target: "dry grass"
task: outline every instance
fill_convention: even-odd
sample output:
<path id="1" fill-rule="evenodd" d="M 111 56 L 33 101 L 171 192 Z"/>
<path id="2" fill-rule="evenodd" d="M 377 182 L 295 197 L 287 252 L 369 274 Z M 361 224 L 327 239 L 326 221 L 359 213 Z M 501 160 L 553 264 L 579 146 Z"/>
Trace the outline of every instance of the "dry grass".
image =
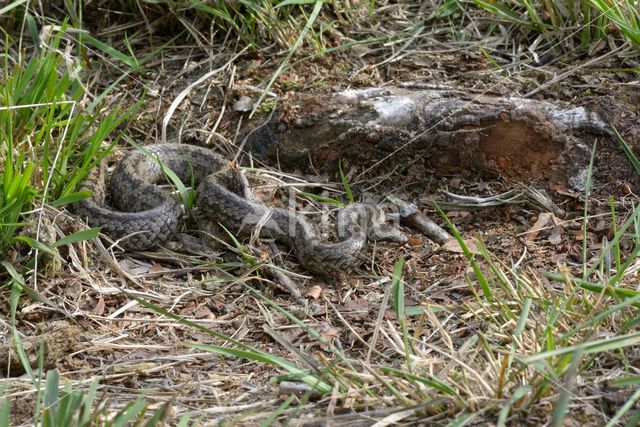
<path id="1" fill-rule="evenodd" d="M 16 268 L 13 275 L 5 274 L 0 325 L 10 344 L 13 328 L 34 368 L 33 376 L 21 373 L 19 357 L 3 368 L 12 378 L 2 381 L 14 424 L 30 425 L 46 405 L 37 406 L 45 390 L 38 380 L 46 369 L 57 368 L 73 390 L 85 391 L 98 379 L 96 407 L 104 410 L 95 421 L 104 423 L 127 410 L 127 404 L 143 395 L 148 417 L 168 402 L 165 422 L 174 425 L 185 415 L 197 425 L 278 423 L 359 425 L 366 424 L 536 425 L 574 421 L 586 425 L 632 425 L 637 419 L 639 348 L 637 262 L 632 259 L 624 270 L 614 255 L 621 252 L 621 263 L 637 248 L 637 213 L 628 199 L 613 200 L 616 219 L 607 210 L 606 190 L 599 189 L 589 200 L 590 223 L 579 216 L 562 225 L 568 244 L 554 247 L 546 238 L 523 238 L 538 212 L 525 206 L 509 207 L 508 214 L 523 221 L 503 219 L 503 208 L 450 215 L 467 243 L 483 232 L 474 257 L 445 250 L 425 240 L 418 246 L 374 246 L 367 265 L 334 284 L 306 276 L 289 254 L 268 241 L 222 242 L 213 251 L 196 232 L 182 234 L 156 251 L 130 253 L 121 251 L 106 238 L 61 245 L 47 262 L 31 265 L 29 249 L 12 244 L 3 260 Z M 338 176 L 320 180 L 260 163 L 243 152 L 243 128 L 265 121 L 279 97 L 287 91 L 377 85 L 410 80 L 436 84 L 450 83 L 487 92 L 539 95 L 569 100 L 614 88 L 638 86 L 630 75 L 596 73 L 592 68 L 633 68 L 638 55 L 629 44 L 615 44 L 591 59 L 581 59 L 588 47 L 570 46 L 571 32 L 558 52 L 551 41 L 520 48 L 527 38 L 512 37 L 514 30 L 467 7 L 447 16 L 445 6 L 375 2 L 374 7 L 325 5 L 292 60 L 283 60 L 314 7 L 262 8 L 253 28 L 245 19 L 239 28 L 211 19 L 206 10 L 173 8 L 164 3 L 131 2 L 118 14 L 114 2 L 100 1 L 71 17 L 71 26 L 87 28 L 103 45 L 67 28 L 62 36 L 67 71 L 79 70 L 87 89 L 81 103 L 106 112 L 144 100 L 124 135 L 137 143 L 201 139 L 246 166 L 257 197 L 275 205 L 302 206 L 316 221 L 331 220 L 338 206 L 328 198 L 347 202 L 345 185 Z M 356 166 L 345 172 L 350 188 L 366 188 L 378 198 L 388 192 L 413 201 L 427 188 L 449 188 L 450 178 L 431 176 L 422 183 L 407 185 L 415 176 L 398 175 L 361 178 Z M 63 208 L 46 207 L 37 221 L 52 242 L 86 228 Z M 238 93 L 256 98 L 271 80 L 273 96 L 265 98 L 253 121 L 231 110 Z M 30 20 L 18 13 L 4 20 L 26 30 L 18 40 L 4 42 L 7 58 L 17 62 L 28 42 Z M 46 10 L 31 9 L 34 22 L 65 12 L 63 3 Z M 478 178 L 466 177 L 454 192 L 477 195 Z M 586 236 L 589 274 L 582 282 L 582 236 Z M 608 239 L 603 243 L 593 221 L 604 216 Z M 505 183 L 484 183 L 494 195 L 508 190 Z M 126 145 L 120 144 L 112 154 L 118 158 Z M 552 58 L 543 65 L 535 63 L 539 57 Z"/>

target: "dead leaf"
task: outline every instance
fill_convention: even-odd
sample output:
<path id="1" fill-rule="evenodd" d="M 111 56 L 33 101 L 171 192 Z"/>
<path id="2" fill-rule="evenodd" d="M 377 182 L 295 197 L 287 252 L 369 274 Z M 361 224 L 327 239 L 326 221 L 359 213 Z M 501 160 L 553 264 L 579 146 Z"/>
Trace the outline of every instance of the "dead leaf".
<path id="1" fill-rule="evenodd" d="M 157 273 L 162 272 L 166 270 L 163 266 L 156 264 L 154 265 L 152 265 L 148 270 L 149 273 Z"/>
<path id="2" fill-rule="evenodd" d="M 551 190 L 557 192 L 558 194 L 574 198 L 579 198 L 582 194 L 574 191 L 571 191 L 560 185 L 556 184 L 550 184 L 549 187 Z"/>
<path id="3" fill-rule="evenodd" d="M 594 226 L 594 231 L 599 232 L 607 232 L 611 229 L 611 225 L 610 221 L 606 221 L 600 220 L 598 222 L 597 220 L 595 227 Z"/>
<path id="4" fill-rule="evenodd" d="M 491 186 L 490 183 L 486 182 L 480 182 L 476 184 L 476 188 L 478 192 L 487 192 L 491 190 Z"/>
<path id="5" fill-rule="evenodd" d="M 281 334 L 281 337 L 287 342 L 292 344 L 296 344 L 305 334 L 305 332 L 302 328 L 298 327 L 294 327 L 289 329 L 284 330 Z"/>
<path id="6" fill-rule="evenodd" d="M 305 292 L 305 297 L 309 297 L 314 299 L 318 299 L 320 296 L 323 290 L 321 286 L 317 285 L 312 285 L 312 286 L 308 288 L 306 294 Z"/>
<path id="7" fill-rule="evenodd" d="M 99 316 L 101 316 L 104 314 L 106 305 L 104 300 L 101 296 L 96 304 L 96 305 L 92 311 L 92 314 Z"/>
<path id="8" fill-rule="evenodd" d="M 423 244 L 423 240 L 421 237 L 417 236 L 409 236 L 407 239 L 408 244 L 411 246 L 420 246 Z"/>
<path id="9" fill-rule="evenodd" d="M 530 240 L 535 240 L 541 230 L 545 229 L 551 221 L 553 216 L 552 212 L 543 212 L 538 215 L 538 217 L 534 225 L 528 230 L 527 230 L 525 239 Z"/>
<path id="10" fill-rule="evenodd" d="M 566 263 L 568 256 L 569 255 L 565 252 L 563 253 L 554 253 L 551 257 L 551 261 L 555 264 L 562 263 Z"/>
<path id="11" fill-rule="evenodd" d="M 446 242 L 440 247 L 446 251 L 454 253 L 465 253 L 455 237 L 446 241 Z M 470 252 L 477 255 L 480 254 L 474 242 L 473 241 L 469 241 L 465 239 L 464 241 Z"/>
<path id="12" fill-rule="evenodd" d="M 370 310 L 370 302 L 363 298 L 348 301 L 341 307 L 340 312 L 342 314 L 347 318 L 351 320 L 360 319 L 360 320 L 366 318 Z"/>
<path id="13" fill-rule="evenodd" d="M 352 52 L 356 55 L 356 56 L 361 58 L 367 55 L 372 52 L 373 52 L 373 50 L 362 45 L 355 45 L 351 47 Z"/>
<path id="14" fill-rule="evenodd" d="M 202 319 L 207 318 L 209 319 L 216 318 L 208 307 L 203 305 L 196 309 L 193 315 L 194 315 L 195 318 Z"/>
<path id="15" fill-rule="evenodd" d="M 331 341 L 340 336 L 340 331 L 336 328 L 332 327 L 332 326 L 325 322 L 321 322 L 315 327 L 316 331 L 320 333 L 321 337 L 329 341 Z"/>
<path id="16" fill-rule="evenodd" d="M 428 67 L 433 66 L 434 62 L 433 58 L 419 56 L 413 59 L 413 61 L 414 65 L 420 67 Z"/>
<path id="17" fill-rule="evenodd" d="M 126 272 L 134 276 L 138 275 L 145 274 L 149 271 L 150 265 L 142 265 L 129 259 L 123 259 L 118 262 L 119 266 Z"/>
<path id="18" fill-rule="evenodd" d="M 552 231 L 552 232 L 548 239 L 549 242 L 554 245 L 559 245 L 562 241 L 562 227 L 558 226 L 556 226 Z"/>
<path id="19" fill-rule="evenodd" d="M 544 230 L 551 229 L 552 233 L 561 233 L 562 229 L 562 220 L 556 217 L 553 213 L 549 212 L 544 212 L 539 214 L 537 221 L 535 223 L 526 233 L 525 239 L 532 241 L 532 240 L 536 239 L 539 233 Z M 560 228 L 560 231 L 556 231 L 557 228 Z M 559 236 L 555 235 L 554 240 Z"/>
<path id="20" fill-rule="evenodd" d="M 471 213 L 466 211 L 451 211 L 447 213 L 447 216 L 450 218 L 467 218 L 471 216 Z"/>

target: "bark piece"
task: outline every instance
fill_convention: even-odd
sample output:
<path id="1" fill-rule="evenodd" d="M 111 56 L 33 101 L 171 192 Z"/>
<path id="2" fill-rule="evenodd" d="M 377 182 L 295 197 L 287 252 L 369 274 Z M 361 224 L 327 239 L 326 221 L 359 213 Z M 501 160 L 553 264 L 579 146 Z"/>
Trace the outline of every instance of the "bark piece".
<path id="1" fill-rule="evenodd" d="M 545 101 L 510 97 L 496 97 L 483 94 L 474 94 L 449 87 L 424 87 L 420 88 L 390 87 L 343 91 L 336 94 L 292 94 L 285 97 L 283 104 L 269 123 L 255 130 L 247 137 L 246 149 L 259 158 L 277 162 L 281 167 L 291 170 L 303 168 L 333 173 L 337 170 L 339 161 L 375 175 L 399 166 L 422 160 L 427 168 L 449 172 L 467 170 L 497 174 L 510 181 L 541 181 L 565 185 L 580 191 L 584 187 L 591 146 L 596 136 L 609 134 L 608 126 L 596 113 L 587 111 L 584 107 L 564 108 Z"/>

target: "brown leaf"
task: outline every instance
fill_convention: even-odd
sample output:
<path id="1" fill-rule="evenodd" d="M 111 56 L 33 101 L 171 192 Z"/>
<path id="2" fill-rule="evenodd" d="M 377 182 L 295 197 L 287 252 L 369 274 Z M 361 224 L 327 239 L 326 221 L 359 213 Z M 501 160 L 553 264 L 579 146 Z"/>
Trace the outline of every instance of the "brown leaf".
<path id="1" fill-rule="evenodd" d="M 571 191 L 560 185 L 556 184 L 550 184 L 549 187 L 551 190 L 556 192 L 562 195 L 574 198 L 576 198 L 580 197 L 581 193 L 573 191 Z"/>
<path id="2" fill-rule="evenodd" d="M 317 285 L 312 285 L 312 286 L 308 288 L 306 293 L 305 294 L 306 297 L 309 297 L 314 299 L 318 299 L 320 296 L 323 290 L 321 286 Z"/>
<path id="3" fill-rule="evenodd" d="M 207 318 L 211 319 L 215 317 L 211 311 L 208 307 L 203 305 L 196 309 L 193 315 L 195 317 L 200 319 Z"/>
<path id="4" fill-rule="evenodd" d="M 99 316 L 101 316 L 104 314 L 106 305 L 104 300 L 101 296 L 92 311 L 92 314 Z"/>
<path id="5" fill-rule="evenodd" d="M 423 240 L 421 237 L 417 236 L 409 236 L 407 240 L 410 246 L 420 246 L 423 244 Z"/>
<path id="6" fill-rule="evenodd" d="M 305 335 L 305 331 L 302 328 L 298 327 L 294 327 L 289 329 L 284 330 L 281 334 L 281 337 L 288 342 L 294 344 L 298 341 Z"/>
<path id="7" fill-rule="evenodd" d="M 368 314 L 370 310 L 370 304 L 364 297 L 359 299 L 347 301 L 341 308 L 340 311 L 346 318 L 348 318 L 352 320 L 357 319 L 364 319 Z"/>
<path id="8" fill-rule="evenodd" d="M 144 274 L 148 272 L 150 266 L 145 264 L 142 265 L 138 263 L 128 259 L 123 259 L 118 262 L 119 266 L 126 272 L 132 275 L 139 275 Z"/>
<path id="9" fill-rule="evenodd" d="M 449 252 L 456 253 L 465 253 L 455 237 L 446 241 L 441 247 L 443 249 Z M 470 252 L 474 254 L 480 254 L 474 242 L 473 241 L 469 241 L 465 239 L 464 241 Z"/>
<path id="10" fill-rule="evenodd" d="M 545 229 L 552 220 L 553 214 L 550 212 L 543 212 L 539 214 L 537 219 L 535 223 L 527 232 L 525 239 L 530 240 L 535 240 L 541 230 Z"/>
<path id="11" fill-rule="evenodd" d="M 325 340 L 331 341 L 340 336 L 340 332 L 338 329 L 333 327 L 325 322 L 320 322 L 315 328 Z"/>
<path id="12" fill-rule="evenodd" d="M 154 265 L 152 265 L 148 270 L 149 273 L 157 273 L 167 270 L 162 265 L 156 264 Z"/>
<path id="13" fill-rule="evenodd" d="M 548 239 L 549 242 L 554 245 L 559 245 L 562 241 L 562 227 L 558 226 L 555 226 L 551 234 Z"/>
<path id="14" fill-rule="evenodd" d="M 471 216 L 471 213 L 466 211 L 451 211 L 447 213 L 447 216 L 450 218 L 467 218 Z"/>

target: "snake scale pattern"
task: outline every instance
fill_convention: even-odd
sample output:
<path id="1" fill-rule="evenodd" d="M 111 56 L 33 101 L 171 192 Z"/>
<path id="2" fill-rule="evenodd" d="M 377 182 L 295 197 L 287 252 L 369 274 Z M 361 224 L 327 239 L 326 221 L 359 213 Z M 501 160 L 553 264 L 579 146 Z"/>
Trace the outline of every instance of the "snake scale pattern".
<path id="1" fill-rule="evenodd" d="M 166 182 L 166 169 L 170 169 L 185 183 L 194 182 L 199 184 L 196 191 L 196 206 L 209 224 L 218 223 L 237 236 L 247 236 L 258 228 L 260 237 L 276 239 L 292 248 L 300 263 L 309 271 L 320 275 L 331 276 L 346 272 L 361 264 L 368 240 L 384 240 L 405 243 L 406 235 L 385 223 L 384 213 L 378 208 L 369 204 L 355 203 L 341 209 L 336 216 L 336 234 L 339 240 L 334 243 L 321 241 L 315 226 L 299 213 L 284 208 L 271 208 L 246 198 L 231 190 L 229 175 L 231 163 L 223 157 L 205 148 L 183 144 L 155 144 L 144 147 L 145 153 L 138 149 L 131 152 L 117 165 L 109 180 L 105 161 L 94 169 L 86 179 L 82 189 L 92 191 L 92 196 L 75 204 L 76 212 L 93 227 L 100 227 L 102 232 L 119 241 L 121 246 L 134 250 L 148 249 L 164 242 L 185 226 L 185 210 L 178 196 L 157 184 Z"/>

